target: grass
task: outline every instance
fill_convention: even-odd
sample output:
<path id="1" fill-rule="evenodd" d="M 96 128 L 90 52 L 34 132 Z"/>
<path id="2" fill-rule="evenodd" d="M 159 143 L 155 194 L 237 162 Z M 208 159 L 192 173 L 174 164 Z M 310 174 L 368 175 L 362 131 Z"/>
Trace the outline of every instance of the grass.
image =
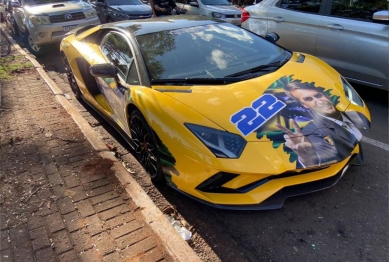
<path id="1" fill-rule="evenodd" d="M 13 77 L 18 74 L 23 73 L 30 70 L 33 66 L 33 65 L 25 56 L 21 55 L 14 56 L 12 55 L 8 55 L 8 56 L 0 58 L 0 79 L 8 79 Z"/>

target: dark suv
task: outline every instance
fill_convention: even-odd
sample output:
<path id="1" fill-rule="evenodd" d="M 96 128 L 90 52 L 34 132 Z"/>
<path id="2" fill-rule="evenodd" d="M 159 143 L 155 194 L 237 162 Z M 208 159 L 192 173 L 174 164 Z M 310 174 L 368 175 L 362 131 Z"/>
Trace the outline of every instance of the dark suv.
<path id="1" fill-rule="evenodd" d="M 152 14 L 152 11 L 150 6 L 144 3 L 139 0 L 99 0 L 95 1 L 90 2 L 95 9 L 100 19 L 101 23 L 106 23 L 124 20 L 138 19 L 147 18 L 151 18 Z"/>

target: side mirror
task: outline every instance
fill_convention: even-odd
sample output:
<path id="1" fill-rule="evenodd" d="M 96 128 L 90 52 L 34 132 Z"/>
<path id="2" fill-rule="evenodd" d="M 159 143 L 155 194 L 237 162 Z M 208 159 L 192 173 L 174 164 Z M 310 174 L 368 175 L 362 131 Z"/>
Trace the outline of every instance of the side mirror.
<path id="1" fill-rule="evenodd" d="M 198 3 L 193 1 L 192 0 L 189 4 L 190 6 L 199 7 Z"/>
<path id="2" fill-rule="evenodd" d="M 90 66 L 89 70 L 90 74 L 94 76 L 95 77 L 109 77 L 116 78 L 117 74 L 117 70 L 116 69 L 112 64 L 108 63 L 103 63 L 105 64 L 97 64 Z"/>
<path id="3" fill-rule="evenodd" d="M 95 5 L 98 6 L 105 7 L 105 4 L 101 2 L 95 2 Z"/>
<path id="4" fill-rule="evenodd" d="M 273 32 L 269 33 L 267 33 L 265 37 L 265 39 L 266 39 L 271 42 L 275 43 L 276 42 L 280 39 L 280 37 L 277 33 Z"/>
<path id="5" fill-rule="evenodd" d="M 389 11 L 387 10 L 383 10 L 385 11 L 379 11 L 374 13 L 373 16 L 373 20 L 378 21 L 389 21 Z"/>

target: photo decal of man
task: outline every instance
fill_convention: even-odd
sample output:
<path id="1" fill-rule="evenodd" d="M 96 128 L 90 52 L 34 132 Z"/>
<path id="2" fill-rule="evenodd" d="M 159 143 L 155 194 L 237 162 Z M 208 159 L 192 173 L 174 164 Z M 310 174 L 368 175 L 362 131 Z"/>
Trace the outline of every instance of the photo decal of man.
<path id="1" fill-rule="evenodd" d="M 323 87 L 317 87 L 312 83 L 303 82 L 297 79 L 293 79 L 282 85 L 287 99 L 301 105 L 302 110 L 306 110 L 312 118 L 302 127 L 300 127 L 296 117 L 291 116 L 290 119 L 285 119 L 285 124 L 276 123 L 275 126 L 284 132 L 285 146 L 292 150 L 298 156 L 296 166 L 297 168 L 301 168 L 324 165 L 342 161 L 348 157 L 362 138 L 362 132 L 358 129 L 364 126 L 369 125 L 368 121 L 362 114 L 352 111 L 340 112 Z"/>

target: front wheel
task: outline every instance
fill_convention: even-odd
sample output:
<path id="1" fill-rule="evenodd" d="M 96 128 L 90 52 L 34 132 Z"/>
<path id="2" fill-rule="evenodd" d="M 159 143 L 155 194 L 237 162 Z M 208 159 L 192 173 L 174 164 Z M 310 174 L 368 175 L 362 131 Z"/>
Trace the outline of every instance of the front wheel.
<path id="1" fill-rule="evenodd" d="M 161 163 L 158 150 L 158 146 L 155 138 L 150 126 L 148 124 L 141 113 L 137 110 L 132 112 L 130 119 L 130 130 L 133 141 L 135 145 L 135 156 L 144 168 L 150 177 L 153 182 L 159 182 L 164 180 L 164 176 L 162 170 Z"/>
<path id="2" fill-rule="evenodd" d="M 70 86 L 77 100 L 80 100 L 82 95 L 82 94 L 78 86 L 72 70 L 68 61 L 65 55 L 63 53 L 62 55 L 62 59 L 65 66 L 66 75 Z"/>
<path id="3" fill-rule="evenodd" d="M 25 41 L 25 43 L 28 49 L 33 55 L 38 56 L 42 55 L 43 54 L 43 50 L 41 45 L 35 43 L 33 39 L 29 33 L 30 32 L 26 31 L 24 39 Z"/>

